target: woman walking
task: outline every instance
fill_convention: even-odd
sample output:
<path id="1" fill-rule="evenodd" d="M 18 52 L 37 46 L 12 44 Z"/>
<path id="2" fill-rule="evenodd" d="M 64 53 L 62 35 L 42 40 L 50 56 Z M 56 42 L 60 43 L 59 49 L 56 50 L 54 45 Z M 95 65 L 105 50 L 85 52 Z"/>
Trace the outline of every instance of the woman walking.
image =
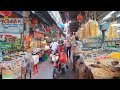
<path id="1" fill-rule="evenodd" d="M 67 57 L 70 58 L 71 52 L 71 42 L 69 38 L 70 37 L 67 37 L 64 43 L 67 49 Z"/>

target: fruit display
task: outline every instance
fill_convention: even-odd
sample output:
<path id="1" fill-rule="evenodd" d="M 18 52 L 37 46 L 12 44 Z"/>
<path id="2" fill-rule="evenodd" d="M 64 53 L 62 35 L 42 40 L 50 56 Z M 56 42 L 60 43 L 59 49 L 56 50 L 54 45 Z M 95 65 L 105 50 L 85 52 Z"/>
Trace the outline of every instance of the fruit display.
<path id="1" fill-rule="evenodd" d="M 120 52 L 114 52 L 110 54 L 107 56 L 110 58 L 116 59 L 120 59 Z"/>
<path id="2" fill-rule="evenodd" d="M 99 56 L 94 59 L 96 60 L 104 60 L 108 59 L 108 56 Z"/>
<path id="3" fill-rule="evenodd" d="M 11 61 L 12 60 L 11 57 L 7 56 L 4 56 L 2 61 Z"/>

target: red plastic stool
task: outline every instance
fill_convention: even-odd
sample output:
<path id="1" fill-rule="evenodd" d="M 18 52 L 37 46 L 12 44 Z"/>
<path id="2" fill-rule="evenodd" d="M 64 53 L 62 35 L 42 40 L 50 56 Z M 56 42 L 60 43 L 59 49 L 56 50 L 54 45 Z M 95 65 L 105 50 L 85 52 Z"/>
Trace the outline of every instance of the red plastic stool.
<path id="1" fill-rule="evenodd" d="M 34 74 L 35 76 L 38 72 L 38 65 L 36 65 L 38 64 L 34 65 Z"/>

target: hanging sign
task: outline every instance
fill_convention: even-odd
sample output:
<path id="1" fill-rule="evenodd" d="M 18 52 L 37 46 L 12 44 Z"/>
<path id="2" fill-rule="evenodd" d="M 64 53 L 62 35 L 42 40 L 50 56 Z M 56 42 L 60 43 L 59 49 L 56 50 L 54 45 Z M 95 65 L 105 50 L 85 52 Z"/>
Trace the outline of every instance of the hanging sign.
<path id="1" fill-rule="evenodd" d="M 0 18 L 0 32 L 9 32 L 13 33 L 11 32 L 18 33 L 23 32 L 23 18 L 9 18 L 5 20 L 3 19 L 5 18 Z"/>
<path id="2" fill-rule="evenodd" d="M 23 16 L 25 17 L 29 17 L 30 13 L 29 11 L 23 11 Z"/>
<path id="3" fill-rule="evenodd" d="M 100 25 L 100 30 L 108 30 L 109 26 L 109 23 L 107 22 L 104 23 Z"/>

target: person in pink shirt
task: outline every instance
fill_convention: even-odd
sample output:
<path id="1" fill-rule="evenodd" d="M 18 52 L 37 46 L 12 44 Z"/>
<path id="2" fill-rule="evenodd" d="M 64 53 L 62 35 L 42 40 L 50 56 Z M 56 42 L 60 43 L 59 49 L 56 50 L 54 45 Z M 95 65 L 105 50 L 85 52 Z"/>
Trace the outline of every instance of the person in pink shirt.
<path id="1" fill-rule="evenodd" d="M 68 36 L 64 42 L 65 47 L 66 45 L 67 51 L 67 57 L 71 58 L 70 57 L 71 53 L 71 42 L 69 38 Z"/>

